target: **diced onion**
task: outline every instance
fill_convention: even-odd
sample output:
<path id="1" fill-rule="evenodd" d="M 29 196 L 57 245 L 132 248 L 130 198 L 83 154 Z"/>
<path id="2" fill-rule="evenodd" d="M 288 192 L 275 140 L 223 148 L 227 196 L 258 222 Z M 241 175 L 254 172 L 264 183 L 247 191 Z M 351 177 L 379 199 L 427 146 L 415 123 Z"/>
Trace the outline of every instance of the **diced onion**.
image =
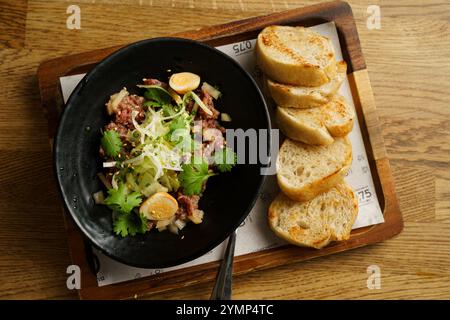
<path id="1" fill-rule="evenodd" d="M 196 209 L 193 213 L 192 215 L 188 215 L 188 217 L 193 223 L 198 224 L 202 223 L 202 221 L 204 213 L 202 210 Z"/>
<path id="2" fill-rule="evenodd" d="M 186 222 L 182 220 L 178 219 L 174 222 L 174 223 L 179 230 L 181 230 L 186 226 Z"/>
<path id="3" fill-rule="evenodd" d="M 116 111 L 119 104 L 122 100 L 124 98 L 129 95 L 129 94 L 126 88 L 124 87 L 121 91 L 117 93 L 110 96 L 110 99 L 106 105 L 108 114 L 111 115 Z"/>
<path id="4" fill-rule="evenodd" d="M 169 226 L 172 222 L 172 219 L 168 219 L 166 220 L 160 220 L 156 222 L 156 228 L 160 231 L 162 231 L 166 229 L 168 225 Z"/>
<path id="5" fill-rule="evenodd" d="M 231 122 L 232 120 L 229 114 L 225 113 L 221 113 L 221 121 L 226 122 Z"/>
<path id="6" fill-rule="evenodd" d="M 203 82 L 201 89 L 207 93 L 211 96 L 216 100 L 220 97 L 221 93 L 221 92 L 214 87 L 207 83 L 208 82 Z"/>
<path id="7" fill-rule="evenodd" d="M 95 204 L 104 204 L 104 199 L 105 201 L 103 190 L 102 192 L 101 190 L 93 194 L 93 197 Z"/>
<path id="8" fill-rule="evenodd" d="M 103 168 L 110 168 L 115 166 L 117 162 L 116 161 L 112 161 L 110 162 L 103 162 Z"/>
<path id="9" fill-rule="evenodd" d="M 178 234 L 178 229 L 176 225 L 174 224 L 170 224 L 168 227 L 169 231 L 175 234 Z"/>

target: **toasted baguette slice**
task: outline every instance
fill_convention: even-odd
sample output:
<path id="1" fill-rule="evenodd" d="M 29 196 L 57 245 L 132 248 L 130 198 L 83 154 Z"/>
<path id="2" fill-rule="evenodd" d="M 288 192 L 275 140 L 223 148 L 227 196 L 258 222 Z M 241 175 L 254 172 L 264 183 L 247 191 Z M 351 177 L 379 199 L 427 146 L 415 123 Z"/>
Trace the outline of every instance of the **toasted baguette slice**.
<path id="1" fill-rule="evenodd" d="M 319 249 L 334 241 L 346 240 L 350 237 L 350 233 L 358 213 L 358 205 L 357 200 L 350 186 L 343 181 L 328 191 L 307 202 L 298 202 L 290 199 L 281 192 L 270 205 L 268 214 L 269 226 L 278 236 L 291 243 L 300 246 L 305 246 Z"/>
<path id="2" fill-rule="evenodd" d="M 325 84 L 335 77 L 337 71 L 335 55 L 332 43 L 329 39 L 309 29 L 302 27 L 278 26 L 268 26 L 258 36 L 256 48 L 256 54 L 257 62 L 262 71 L 272 80 L 287 84 L 306 86 L 319 86 Z"/>
<path id="3" fill-rule="evenodd" d="M 353 107 L 348 104 L 342 96 L 336 95 L 330 102 L 320 107 L 306 109 L 286 108 L 282 108 L 278 107 L 276 113 L 276 119 L 279 129 L 288 137 L 294 140 L 303 142 L 308 144 L 319 145 L 327 145 L 333 143 L 335 137 L 340 137 L 345 136 L 352 130 L 354 115 Z"/>
<path id="4" fill-rule="evenodd" d="M 293 200 L 300 201 L 307 201 L 313 198 L 319 194 L 328 190 L 341 181 L 348 171 L 351 165 L 352 159 L 352 147 L 348 137 L 341 137 L 336 139 L 332 144 L 324 146 L 313 146 L 287 139 L 283 143 L 279 151 L 276 164 L 278 184 L 283 192 Z"/>
<path id="5" fill-rule="evenodd" d="M 309 108 L 321 106 L 329 102 L 339 89 L 345 78 L 347 67 L 345 61 L 340 61 L 337 66 L 337 75 L 329 82 L 323 85 L 316 87 L 295 86 L 278 83 L 267 78 L 267 87 L 273 99 L 278 106 L 286 108 Z"/>

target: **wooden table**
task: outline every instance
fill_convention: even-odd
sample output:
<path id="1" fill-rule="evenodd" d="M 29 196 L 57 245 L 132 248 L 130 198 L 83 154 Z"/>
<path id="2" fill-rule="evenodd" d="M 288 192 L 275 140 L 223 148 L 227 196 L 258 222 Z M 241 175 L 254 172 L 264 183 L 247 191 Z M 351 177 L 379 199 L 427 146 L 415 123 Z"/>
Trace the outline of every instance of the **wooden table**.
<path id="1" fill-rule="evenodd" d="M 387 299 L 450 298 L 450 24 L 450 3 L 442 0 L 414 1 L 351 1 L 371 79 L 388 154 L 394 174 L 398 196 L 405 222 L 404 231 L 397 237 L 386 242 L 341 254 L 236 277 L 234 283 L 234 299 L 327 299 L 338 298 Z M 52 174 L 52 161 L 47 138 L 47 122 L 41 111 L 36 76 L 37 65 L 43 60 L 64 55 L 128 42 L 311 4 L 318 1 L 208 0 L 130 0 L 125 4 L 119 0 L 74 1 L 81 9 L 81 30 L 66 29 L 67 7 L 73 3 L 62 0 L 26 0 L 12 1 L 0 0 L 0 87 L 3 93 L 0 103 L 0 180 L 0 299 L 77 298 L 76 292 L 66 289 L 66 269 L 70 262 L 59 200 Z M 149 296 L 153 299 L 208 299 L 213 283 L 208 283 Z M 379 5 L 381 9 L 381 30 L 369 30 L 366 26 L 368 5 Z M 381 268 L 381 289 L 368 290 L 367 285 L 367 267 L 376 264 Z"/>

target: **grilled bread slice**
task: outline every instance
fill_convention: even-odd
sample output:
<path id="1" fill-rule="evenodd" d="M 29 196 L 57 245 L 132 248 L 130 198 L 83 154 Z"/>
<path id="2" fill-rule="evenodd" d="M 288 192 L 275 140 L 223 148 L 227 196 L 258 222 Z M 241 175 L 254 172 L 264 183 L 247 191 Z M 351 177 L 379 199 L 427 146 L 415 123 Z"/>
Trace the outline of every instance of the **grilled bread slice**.
<path id="1" fill-rule="evenodd" d="M 256 56 L 257 62 L 262 71 L 271 79 L 278 82 L 288 84 L 306 86 L 319 86 L 328 82 L 336 76 L 337 71 L 335 55 L 332 43 L 329 39 L 307 28 L 301 27 L 279 26 L 268 26 L 258 36 L 256 48 Z"/>
<path id="2" fill-rule="evenodd" d="M 273 99 L 278 106 L 286 108 L 309 108 L 321 106 L 329 102 L 339 89 L 345 78 L 347 67 L 345 61 L 340 61 L 337 65 L 337 75 L 329 82 L 323 85 L 316 87 L 295 86 L 278 83 L 267 78 L 267 87 L 270 94 Z"/>
<path id="3" fill-rule="evenodd" d="M 334 241 L 346 240 L 350 237 L 350 233 L 358 213 L 358 205 L 357 200 L 351 188 L 346 182 L 342 181 L 334 187 L 311 200 L 306 202 L 298 202 L 290 199 L 281 192 L 270 205 L 268 214 L 269 226 L 278 236 L 291 243 L 300 246 L 305 246 L 319 249 Z"/>
<path id="4" fill-rule="evenodd" d="M 319 194 L 328 190 L 340 182 L 347 173 L 351 165 L 352 159 L 352 147 L 348 137 L 338 137 L 331 145 L 317 146 L 309 145 L 289 139 L 284 141 L 279 151 L 276 164 L 277 172 L 277 181 L 282 191 L 291 199 L 297 201 L 307 201 L 313 198 Z"/>
<path id="5" fill-rule="evenodd" d="M 343 97 L 339 95 L 335 95 L 330 102 L 320 107 L 306 109 L 288 108 L 284 108 L 278 107 L 276 113 L 276 119 L 279 129 L 288 137 L 294 140 L 303 142 L 308 144 L 319 145 L 327 145 L 333 143 L 335 137 L 339 137 L 346 136 L 353 128 L 354 111 L 352 106 L 347 103 Z"/>

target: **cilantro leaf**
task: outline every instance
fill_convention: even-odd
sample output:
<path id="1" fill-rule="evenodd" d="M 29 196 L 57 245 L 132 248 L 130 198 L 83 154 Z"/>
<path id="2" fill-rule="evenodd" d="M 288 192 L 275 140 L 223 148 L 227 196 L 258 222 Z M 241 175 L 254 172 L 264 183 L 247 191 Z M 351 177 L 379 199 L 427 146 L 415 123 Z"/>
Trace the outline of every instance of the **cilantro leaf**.
<path id="1" fill-rule="evenodd" d="M 165 89 L 164 89 L 160 87 L 156 86 L 147 89 L 144 95 L 147 100 L 152 101 L 161 106 L 163 105 L 170 104 L 170 103 L 172 99 L 170 95 Z"/>
<path id="2" fill-rule="evenodd" d="M 214 175 L 213 173 L 209 173 L 208 168 L 208 163 L 204 161 L 199 164 L 184 164 L 182 167 L 183 171 L 178 176 L 180 183 L 183 189 L 184 194 L 188 195 L 201 194 L 203 185 L 210 176 Z"/>
<path id="3" fill-rule="evenodd" d="M 118 155 L 122 147 L 122 142 L 120 138 L 120 136 L 118 132 L 114 130 L 108 130 L 103 133 L 103 137 L 101 139 L 101 144 L 103 149 L 108 156 L 114 157 Z"/>
<path id="4" fill-rule="evenodd" d="M 120 182 L 118 189 L 108 189 L 108 196 L 105 200 L 105 204 L 111 209 L 124 213 L 130 213 L 134 207 L 139 206 L 142 200 L 141 198 L 141 194 L 137 192 L 133 192 L 128 195 L 124 184 Z"/>
<path id="5" fill-rule="evenodd" d="M 178 142 L 180 137 L 186 138 L 186 136 L 190 136 L 190 129 L 189 125 L 191 121 L 191 117 L 188 117 L 178 116 L 169 123 L 169 131 L 167 137 L 172 141 L 173 141 L 175 137 Z"/>
<path id="6" fill-rule="evenodd" d="M 236 153 L 232 150 L 230 148 L 226 147 L 219 151 L 214 154 L 214 163 L 219 171 L 223 173 L 224 172 L 229 172 L 235 165 L 237 161 L 237 157 Z"/>
<path id="7" fill-rule="evenodd" d="M 119 213 L 115 220 L 113 228 L 115 233 L 120 236 L 125 237 L 129 235 L 134 236 L 138 233 L 144 234 L 147 230 L 147 219 L 139 213 L 132 212 L 130 213 Z"/>

